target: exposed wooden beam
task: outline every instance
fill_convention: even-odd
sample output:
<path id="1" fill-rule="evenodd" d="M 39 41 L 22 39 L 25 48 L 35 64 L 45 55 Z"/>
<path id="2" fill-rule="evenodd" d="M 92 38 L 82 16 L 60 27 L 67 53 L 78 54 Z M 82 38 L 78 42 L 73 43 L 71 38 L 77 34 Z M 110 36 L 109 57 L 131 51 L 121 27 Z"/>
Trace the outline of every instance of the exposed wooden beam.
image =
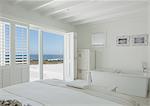
<path id="1" fill-rule="evenodd" d="M 33 11 L 38 10 L 45 7 L 50 5 L 54 3 L 56 0 L 52 0 L 48 1 L 48 2 L 43 4 L 39 6 L 34 8 L 33 10 L 32 8 Z"/>
<path id="2" fill-rule="evenodd" d="M 68 18 L 75 16 L 76 15 L 62 15 L 64 16 L 59 16 L 58 19 L 62 20 Z"/>
<path id="3" fill-rule="evenodd" d="M 114 13 L 122 11 L 128 11 L 143 7 L 144 6 L 140 4 L 136 5 L 138 4 L 129 4 L 127 5 L 123 5 L 125 6 L 119 5 L 121 6 L 114 7 L 99 11 L 99 9 L 95 10 L 95 12 L 89 13 L 88 15 L 88 13 L 82 16 L 72 19 L 68 19 L 68 22 L 76 22 L 81 20 L 81 21 L 85 19 L 94 18 L 100 16 L 104 16 L 102 15 Z"/>
<path id="4" fill-rule="evenodd" d="M 72 9 L 72 8 L 76 8 L 77 6 L 80 6 L 82 5 L 85 4 L 85 1 L 81 1 L 81 2 L 75 1 L 75 2 L 68 2 L 68 6 L 67 3 L 65 3 L 66 5 L 63 5 L 62 7 L 59 7 L 57 8 L 53 11 L 47 14 L 49 16 L 49 15 L 54 15 L 65 11 L 69 11 L 70 9 Z M 86 3 L 88 3 L 86 2 Z"/>
<path id="5" fill-rule="evenodd" d="M 115 18 L 123 16 L 132 14 L 143 11 L 144 10 L 145 12 L 145 8 L 141 9 L 139 9 L 126 12 L 119 12 L 115 14 L 105 15 L 107 16 L 102 16 L 97 18 L 85 20 L 85 21 L 74 22 L 71 24 L 75 25 L 78 25 L 90 23 L 98 21 L 107 20 L 108 19 Z"/>
<path id="6" fill-rule="evenodd" d="M 116 7 L 117 8 L 118 7 L 118 3 L 111 2 L 90 2 L 90 4 L 86 4 L 86 6 L 81 6 L 85 8 L 79 9 L 81 7 L 78 6 L 76 10 L 76 8 L 72 8 L 72 11 L 74 12 L 69 12 L 65 14 L 59 15 L 58 14 L 59 17 L 57 18 L 61 20 L 62 19 L 68 19 L 74 17 L 78 17 L 78 15 L 80 19 L 80 17 L 83 18 L 84 16 L 88 16 L 86 15 L 91 12 L 91 10 L 93 10 L 92 13 L 92 15 L 90 13 L 90 16 L 94 15 L 95 13 L 96 15 L 99 14 L 103 9 L 100 7 L 105 7 L 106 6 L 107 7 L 109 4 L 111 8 L 112 4 L 113 3 L 113 8 Z M 124 1 L 124 5 L 122 5 L 122 2 L 118 2 L 120 3 L 119 8 L 121 6 L 125 6 L 128 5 L 128 2 L 125 3 Z M 89 11 L 87 12 L 85 14 L 85 11 Z M 108 11 L 109 7 L 108 9 L 106 8 Z"/>
<path id="7" fill-rule="evenodd" d="M 81 15 L 81 13 L 87 11 L 89 8 L 92 9 L 96 7 L 98 7 L 105 4 L 109 4 L 105 2 L 90 2 L 92 1 L 84 3 L 83 3 L 74 7 L 73 7 L 70 9 L 74 11 L 72 12 L 71 10 L 72 13 L 69 12 L 68 14 L 62 15 L 57 18 L 60 19 L 64 19 L 71 18 L 72 17 Z M 80 12 L 75 10 L 81 8 L 82 8 L 82 10 Z"/>
<path id="8" fill-rule="evenodd" d="M 15 0 L 14 4 L 18 4 L 24 0 Z"/>

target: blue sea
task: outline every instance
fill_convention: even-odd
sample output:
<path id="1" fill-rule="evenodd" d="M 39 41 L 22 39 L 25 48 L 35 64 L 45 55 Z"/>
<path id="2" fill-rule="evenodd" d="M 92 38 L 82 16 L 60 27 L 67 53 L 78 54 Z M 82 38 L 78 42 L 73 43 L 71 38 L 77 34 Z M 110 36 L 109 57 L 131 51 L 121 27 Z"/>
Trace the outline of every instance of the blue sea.
<path id="1" fill-rule="evenodd" d="M 63 55 L 43 55 L 43 60 L 57 60 L 55 59 L 59 60 L 63 60 Z M 38 60 L 38 55 L 31 54 L 30 56 L 30 60 L 34 60 L 34 61 Z"/>

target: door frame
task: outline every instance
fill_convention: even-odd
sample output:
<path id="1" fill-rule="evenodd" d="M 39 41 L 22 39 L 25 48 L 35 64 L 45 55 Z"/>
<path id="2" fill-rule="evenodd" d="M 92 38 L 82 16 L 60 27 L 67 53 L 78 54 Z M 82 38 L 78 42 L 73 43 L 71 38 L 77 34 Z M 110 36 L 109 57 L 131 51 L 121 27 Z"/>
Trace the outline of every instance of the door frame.
<path id="1" fill-rule="evenodd" d="M 58 34 L 61 36 L 61 35 L 64 36 L 65 36 L 66 32 L 56 30 L 52 30 L 46 29 L 45 28 L 34 25 L 31 24 L 29 28 L 29 30 L 30 32 L 30 29 L 34 29 L 38 31 L 39 31 L 38 34 L 38 50 L 39 62 L 38 66 L 39 65 L 40 76 L 40 80 L 43 80 L 43 32 L 47 32 L 51 33 Z M 64 61 L 63 64 L 63 81 L 65 79 L 64 76 Z M 30 37 L 28 37 L 28 42 L 30 45 L 29 39 L 30 41 Z M 29 64 L 30 66 L 30 61 Z M 65 37 L 64 38 L 65 40 Z M 30 60 L 30 57 L 29 58 Z"/>

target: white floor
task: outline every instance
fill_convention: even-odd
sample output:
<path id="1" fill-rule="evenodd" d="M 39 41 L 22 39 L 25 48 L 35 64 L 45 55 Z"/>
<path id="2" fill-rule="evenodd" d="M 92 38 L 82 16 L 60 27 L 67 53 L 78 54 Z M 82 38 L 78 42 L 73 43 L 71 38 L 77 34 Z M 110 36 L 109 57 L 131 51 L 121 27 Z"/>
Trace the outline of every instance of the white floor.
<path id="1" fill-rule="evenodd" d="M 46 79 L 58 79 L 63 80 L 63 63 L 59 64 L 44 64 L 43 67 L 43 71 L 44 73 L 43 78 Z M 39 65 L 30 65 L 30 81 L 33 81 L 41 79 L 40 78 L 40 76 Z"/>

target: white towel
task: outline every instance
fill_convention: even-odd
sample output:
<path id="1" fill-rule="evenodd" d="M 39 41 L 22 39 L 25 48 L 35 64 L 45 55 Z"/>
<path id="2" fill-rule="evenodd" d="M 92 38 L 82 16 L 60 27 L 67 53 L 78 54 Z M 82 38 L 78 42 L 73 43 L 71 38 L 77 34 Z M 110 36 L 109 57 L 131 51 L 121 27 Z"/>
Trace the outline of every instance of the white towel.
<path id="1" fill-rule="evenodd" d="M 73 80 L 75 81 L 67 82 L 66 84 L 67 86 L 72 87 L 78 88 L 81 89 L 85 89 L 89 88 L 89 85 L 87 81 L 85 80 Z"/>

